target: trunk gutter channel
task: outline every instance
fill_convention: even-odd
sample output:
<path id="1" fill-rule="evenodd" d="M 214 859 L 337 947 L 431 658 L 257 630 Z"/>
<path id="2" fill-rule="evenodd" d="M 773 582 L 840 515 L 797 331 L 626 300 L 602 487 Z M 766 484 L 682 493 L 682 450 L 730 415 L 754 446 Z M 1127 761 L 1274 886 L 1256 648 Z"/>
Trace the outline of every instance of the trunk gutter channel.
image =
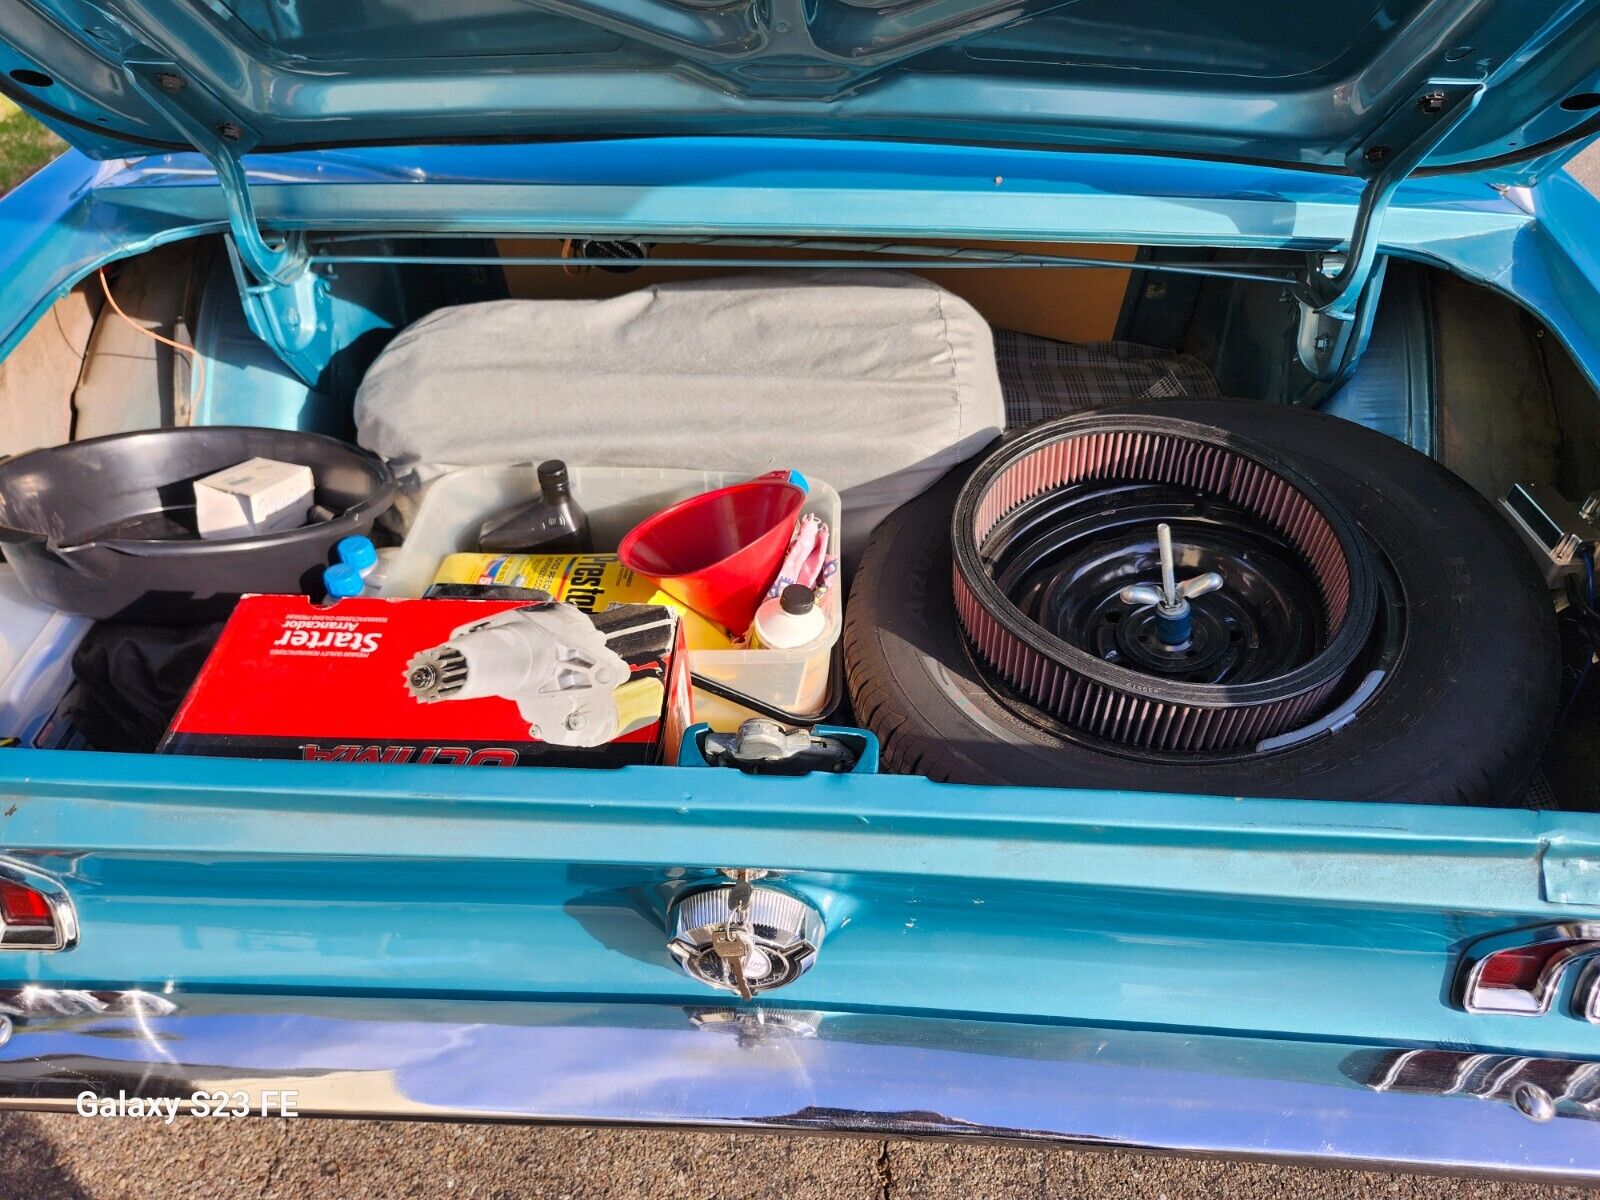
<path id="1" fill-rule="evenodd" d="M 183 75 L 174 61 L 127 62 L 123 69 L 130 86 L 152 104 L 213 167 L 223 192 L 230 234 L 225 240 L 249 327 L 301 380 L 314 387 L 336 351 L 327 282 L 312 272 L 302 233 L 288 233 L 270 242 L 259 225 L 240 154 L 257 140 L 242 122 L 203 89 Z"/>
<path id="2" fill-rule="evenodd" d="M 336 352 L 327 283 L 313 271 L 303 233 L 289 233 L 270 241 L 260 227 L 240 156 L 261 142 L 247 124 L 170 60 L 125 62 L 123 71 L 131 87 L 146 100 L 213 166 L 224 195 L 230 233 L 226 242 L 250 329 L 299 377 L 313 388 Z M 1353 371 L 1370 335 L 1373 287 L 1382 219 L 1398 188 L 1459 123 L 1474 111 L 1486 90 L 1480 81 L 1431 80 L 1346 158 L 1351 173 L 1365 180 L 1352 232 L 1342 252 L 1309 255 L 1304 280 L 1293 289 L 1300 313 L 1296 352 L 1302 365 L 1318 382 L 1321 395 L 1331 394 Z M 1213 273 L 1226 277 L 1240 273 L 1217 266 Z"/>

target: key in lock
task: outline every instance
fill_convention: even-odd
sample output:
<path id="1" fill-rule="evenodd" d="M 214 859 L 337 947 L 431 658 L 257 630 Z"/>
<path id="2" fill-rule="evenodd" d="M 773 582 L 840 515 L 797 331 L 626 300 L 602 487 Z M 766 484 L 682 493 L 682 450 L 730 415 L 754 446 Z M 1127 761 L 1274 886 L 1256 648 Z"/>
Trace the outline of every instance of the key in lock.
<path id="1" fill-rule="evenodd" d="M 687 974 L 714 988 L 735 993 L 745 1000 L 791 983 L 814 964 L 826 929 L 821 914 L 810 903 L 784 888 L 742 880 L 738 883 L 715 886 L 689 893 L 673 904 L 668 915 L 669 951 Z"/>

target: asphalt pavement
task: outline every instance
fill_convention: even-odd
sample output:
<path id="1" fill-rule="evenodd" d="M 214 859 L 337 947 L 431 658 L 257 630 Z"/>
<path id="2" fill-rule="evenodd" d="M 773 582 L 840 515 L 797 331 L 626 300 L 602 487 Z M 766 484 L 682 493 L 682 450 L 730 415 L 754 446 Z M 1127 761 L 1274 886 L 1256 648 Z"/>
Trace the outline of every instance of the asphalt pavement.
<path id="1" fill-rule="evenodd" d="M 0 1196 L 7 1200 L 403 1200 L 523 1200 L 1088 1200 L 1281 1200 L 1295 1196 L 1313 1200 L 1588 1200 L 1583 1189 L 1347 1171 L 1331 1171 L 1117 1153 L 807 1137 L 697 1134 L 446 1124 L 252 1119 L 240 1125 L 193 1117 L 168 1126 L 98 1118 L 0 1114 Z"/>
<path id="2" fill-rule="evenodd" d="M 243 1123 L 185 1118 L 174 1123 L 31 1114 L 0 1114 L 0 1200 L 269 1200 L 399 1200 L 412 1197 L 507 1200 L 953 1200 L 1095 1198 L 1099 1200 L 1278 1200 L 1298 1196 L 1314 1200 L 1433 1200 L 1572 1200 L 1592 1194 L 1581 1189 L 1101 1152 L 817 1137 L 699 1134 L 482 1125 L 255 1119 Z M 1573 172 L 1600 193 L 1599 148 L 1580 159 Z"/>

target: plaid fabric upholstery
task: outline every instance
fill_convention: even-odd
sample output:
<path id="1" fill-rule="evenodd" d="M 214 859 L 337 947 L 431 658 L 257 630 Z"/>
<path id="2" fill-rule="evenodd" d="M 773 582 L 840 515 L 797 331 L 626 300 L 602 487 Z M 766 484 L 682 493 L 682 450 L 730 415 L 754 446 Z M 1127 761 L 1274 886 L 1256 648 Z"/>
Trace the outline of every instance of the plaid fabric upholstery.
<path id="1" fill-rule="evenodd" d="M 994 330 L 995 350 L 1009 429 L 1119 401 L 1146 399 L 1219 396 L 1221 392 L 1209 368 L 1197 358 L 1125 342 L 1073 344 L 1006 330 Z"/>

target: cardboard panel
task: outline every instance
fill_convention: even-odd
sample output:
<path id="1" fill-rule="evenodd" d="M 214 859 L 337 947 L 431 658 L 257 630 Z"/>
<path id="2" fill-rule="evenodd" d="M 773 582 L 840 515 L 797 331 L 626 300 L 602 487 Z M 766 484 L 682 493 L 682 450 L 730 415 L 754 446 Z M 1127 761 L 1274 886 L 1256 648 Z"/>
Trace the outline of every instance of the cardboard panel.
<path id="1" fill-rule="evenodd" d="M 994 327 L 1011 329 L 1065 341 L 1092 342 L 1112 339 L 1132 272 L 1124 266 L 1101 269 L 939 269 L 918 272 L 972 303 Z M 596 269 L 545 267 L 506 267 L 505 274 L 510 295 L 515 298 L 546 299 L 589 299 L 611 297 L 659 282 L 709 277 L 726 273 L 723 267 L 666 268 L 648 265 L 624 275 Z M 732 265 L 743 259 L 813 258 L 815 251 L 712 246 L 658 246 L 658 257 L 727 258 Z M 1046 243 L 998 243 L 992 249 L 1103 258 L 1110 264 L 1131 263 L 1137 250 L 1132 246 L 1079 245 Z M 560 241 L 503 238 L 497 245 L 503 255 L 558 255 L 562 250 Z M 872 265 L 874 257 L 862 253 L 863 264 Z M 828 258 L 859 257 L 829 252 Z"/>

